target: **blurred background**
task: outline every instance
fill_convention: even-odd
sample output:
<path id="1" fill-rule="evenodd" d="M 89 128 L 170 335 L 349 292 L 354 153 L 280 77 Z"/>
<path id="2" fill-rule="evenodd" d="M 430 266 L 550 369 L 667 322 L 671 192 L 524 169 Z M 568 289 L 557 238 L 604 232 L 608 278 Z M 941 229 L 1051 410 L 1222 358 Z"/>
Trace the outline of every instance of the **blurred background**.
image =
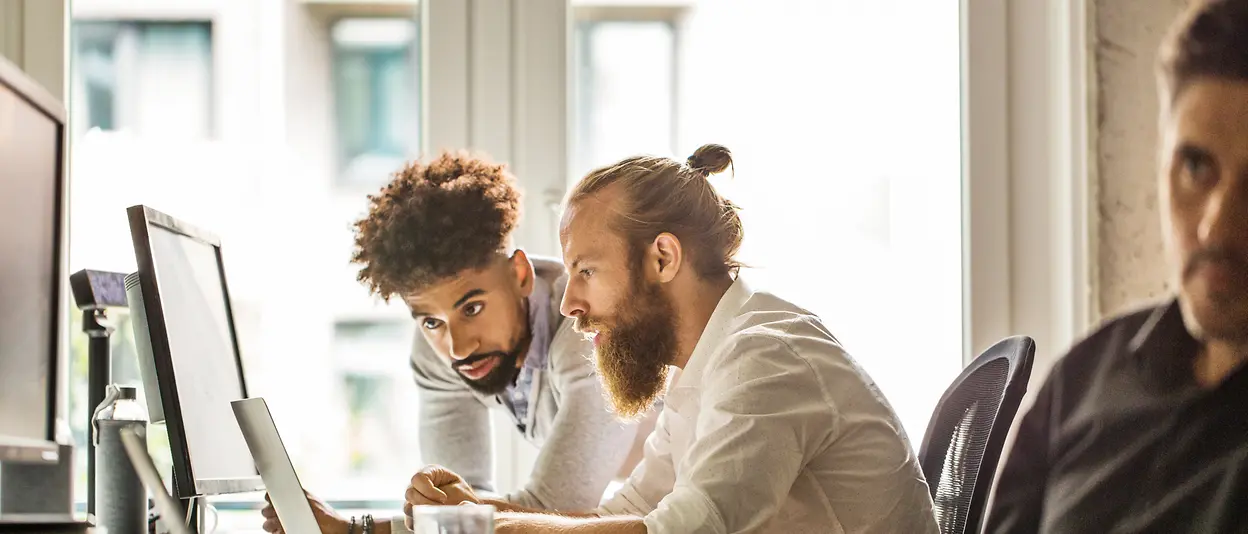
<path id="1" fill-rule="evenodd" d="M 567 186 L 595 167 L 643 152 L 683 159 L 702 143 L 721 143 L 733 151 L 736 171 L 713 178 L 717 188 L 743 207 L 746 236 L 742 256 L 749 281 L 816 312 L 889 397 L 917 449 L 939 394 L 960 369 L 969 349 L 964 338 L 960 5 L 956 0 L 671 0 L 574 0 L 564 8 L 504 2 L 450 2 L 315 0 L 73 0 L 67 88 L 72 129 L 70 269 L 135 270 L 124 207 L 144 203 L 220 235 L 250 392 L 267 398 L 306 488 L 344 507 L 396 510 L 409 477 L 419 466 L 417 402 L 407 357 L 415 329 L 405 309 L 374 300 L 354 278 L 351 223 L 364 214 L 367 199 L 407 160 L 447 148 L 475 148 L 512 165 L 527 195 L 519 244 L 532 254 L 557 256 L 557 204 Z M 495 436 L 497 477 L 504 491 L 525 481 L 535 452 L 500 418 Z M 71 314 L 71 407 L 80 456 L 85 442 L 86 350 L 76 312 Z M 230 515 L 229 510 L 254 508 L 258 494 L 217 500 L 225 523 L 259 527 L 254 515 Z M 132 358 L 116 358 L 115 380 L 139 382 Z M 125 324 L 113 339 L 118 355 L 135 353 Z M 154 430 L 153 448 L 167 447 Z"/>

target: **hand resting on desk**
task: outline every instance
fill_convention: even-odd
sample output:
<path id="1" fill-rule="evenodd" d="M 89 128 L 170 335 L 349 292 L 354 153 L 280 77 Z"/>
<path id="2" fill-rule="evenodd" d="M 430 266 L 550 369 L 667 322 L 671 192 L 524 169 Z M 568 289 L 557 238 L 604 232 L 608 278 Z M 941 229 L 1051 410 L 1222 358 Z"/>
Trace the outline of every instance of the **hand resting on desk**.
<path id="1" fill-rule="evenodd" d="M 444 467 L 437 465 L 431 465 L 422 469 L 413 476 L 410 485 L 405 494 L 404 512 L 408 529 L 413 528 L 413 522 L 412 515 L 414 506 L 442 505 L 458 505 L 466 502 L 476 504 L 483 504 L 466 481 L 456 473 Z"/>

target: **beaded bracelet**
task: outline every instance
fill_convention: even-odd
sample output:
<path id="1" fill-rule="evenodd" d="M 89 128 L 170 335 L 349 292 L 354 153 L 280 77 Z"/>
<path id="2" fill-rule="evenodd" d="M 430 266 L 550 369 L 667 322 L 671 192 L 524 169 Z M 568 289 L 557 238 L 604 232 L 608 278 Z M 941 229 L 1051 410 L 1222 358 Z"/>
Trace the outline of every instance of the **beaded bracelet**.
<path id="1" fill-rule="evenodd" d="M 354 516 L 350 519 L 350 523 L 348 529 L 347 534 L 353 534 L 356 523 L 356 519 Z"/>
<path id="2" fill-rule="evenodd" d="M 363 534 L 373 534 L 375 525 L 374 524 L 374 520 L 372 514 L 367 514 L 363 516 L 363 527 L 362 525 Z"/>

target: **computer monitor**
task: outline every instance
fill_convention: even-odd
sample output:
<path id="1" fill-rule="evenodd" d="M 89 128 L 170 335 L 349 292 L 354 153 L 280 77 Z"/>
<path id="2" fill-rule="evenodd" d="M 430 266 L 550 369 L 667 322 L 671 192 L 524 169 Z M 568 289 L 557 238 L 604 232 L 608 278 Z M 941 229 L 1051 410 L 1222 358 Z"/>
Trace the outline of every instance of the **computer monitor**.
<path id="1" fill-rule="evenodd" d="M 67 270 L 65 249 L 66 207 L 63 156 L 65 148 L 65 112 L 60 102 L 14 65 L 0 57 L 0 463 L 55 463 L 58 459 L 55 433 L 57 412 L 60 341 L 60 306 Z"/>
<path id="2" fill-rule="evenodd" d="M 127 209 L 137 263 L 138 285 L 142 293 L 138 303 L 131 299 L 130 306 L 142 305 L 142 313 L 131 316 L 137 345 L 147 341 L 149 350 L 140 350 L 140 357 L 152 359 L 139 367 L 154 369 L 159 402 L 172 450 L 174 490 L 179 498 L 261 490 L 263 485 L 233 413 L 231 401 L 248 398 L 221 252 L 221 243 L 215 235 L 141 204 Z"/>

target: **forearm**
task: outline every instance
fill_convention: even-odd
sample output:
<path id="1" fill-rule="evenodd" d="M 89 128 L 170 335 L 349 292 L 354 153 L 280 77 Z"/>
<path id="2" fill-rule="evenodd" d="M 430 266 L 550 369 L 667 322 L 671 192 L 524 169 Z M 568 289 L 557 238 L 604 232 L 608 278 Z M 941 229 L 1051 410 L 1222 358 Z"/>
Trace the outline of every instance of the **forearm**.
<path id="1" fill-rule="evenodd" d="M 496 534 L 647 534 L 647 529 L 642 518 L 627 516 L 595 517 L 569 517 L 547 514 L 513 513 L 504 512 L 499 514 L 496 520 Z"/>
<path id="2" fill-rule="evenodd" d="M 544 510 L 532 508 L 528 508 L 518 504 L 496 499 L 481 499 L 482 504 L 493 505 L 500 513 L 514 513 L 527 514 L 546 515 L 570 518 L 594 518 L 599 516 L 591 512 L 580 512 L 560 511 Z"/>
<path id="3" fill-rule="evenodd" d="M 373 530 L 371 531 L 375 534 L 400 534 L 392 530 L 392 523 L 393 519 L 380 519 L 375 521 Z M 403 519 L 399 519 L 400 523 Z"/>

